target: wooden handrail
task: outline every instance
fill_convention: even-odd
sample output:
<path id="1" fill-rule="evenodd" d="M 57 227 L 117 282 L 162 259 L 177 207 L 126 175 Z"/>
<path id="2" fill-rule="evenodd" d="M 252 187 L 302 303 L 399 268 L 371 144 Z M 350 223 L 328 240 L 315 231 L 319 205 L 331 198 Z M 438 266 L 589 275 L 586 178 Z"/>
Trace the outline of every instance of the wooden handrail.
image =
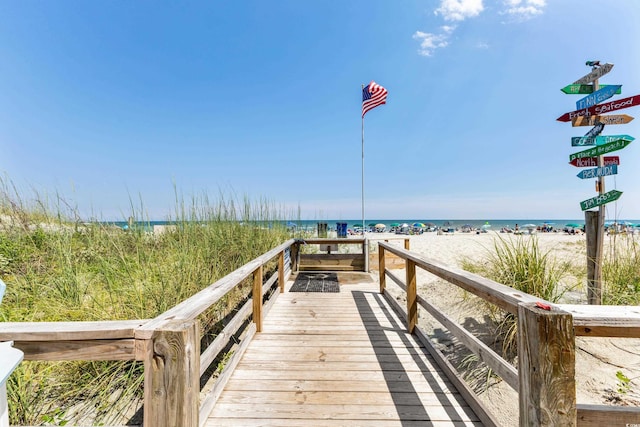
<path id="1" fill-rule="evenodd" d="M 582 405 L 576 403 L 575 378 L 575 336 L 612 337 L 640 337 L 640 307 L 594 306 L 554 304 L 482 277 L 381 242 L 379 242 L 380 288 L 384 294 L 387 275 L 407 294 L 407 328 L 414 331 L 423 341 L 450 379 L 464 389 L 465 385 L 460 382 L 443 355 L 431 344 L 430 340 L 414 322 L 415 315 L 412 311 L 418 304 L 424 308 L 520 394 L 520 425 L 554 425 L 573 426 L 577 424 L 588 426 L 617 423 L 640 424 L 640 408 L 619 408 L 603 405 Z M 518 370 L 430 303 L 419 295 L 414 296 L 415 267 L 420 267 L 518 316 Z M 386 250 L 405 260 L 407 273 L 406 284 L 385 267 L 384 258 Z M 397 310 L 401 310 L 395 299 L 385 295 Z M 543 303 L 542 307 L 550 306 L 550 310 L 542 309 L 535 303 Z"/>

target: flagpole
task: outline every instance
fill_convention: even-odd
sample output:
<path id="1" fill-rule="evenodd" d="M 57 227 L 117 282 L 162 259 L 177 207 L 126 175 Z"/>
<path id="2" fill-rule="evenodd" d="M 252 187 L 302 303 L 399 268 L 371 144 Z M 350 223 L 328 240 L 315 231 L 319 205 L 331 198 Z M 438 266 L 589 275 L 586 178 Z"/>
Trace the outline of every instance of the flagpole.
<path id="1" fill-rule="evenodd" d="M 362 186 L 361 190 L 362 200 L 362 227 L 363 239 L 365 236 L 365 198 L 364 175 L 364 114 L 362 117 L 362 127 L 361 125 L 362 131 L 362 175 L 361 180 Z M 364 85 L 362 85 L 362 90 L 364 90 Z"/>

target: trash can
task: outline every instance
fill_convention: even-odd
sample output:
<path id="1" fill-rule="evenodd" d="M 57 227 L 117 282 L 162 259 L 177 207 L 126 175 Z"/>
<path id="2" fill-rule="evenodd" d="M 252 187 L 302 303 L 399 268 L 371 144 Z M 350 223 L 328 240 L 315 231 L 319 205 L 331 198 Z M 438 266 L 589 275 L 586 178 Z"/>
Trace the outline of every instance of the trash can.
<path id="1" fill-rule="evenodd" d="M 346 238 L 347 236 L 347 223 L 345 222 L 337 222 L 336 225 L 337 237 L 340 238 Z"/>
<path id="2" fill-rule="evenodd" d="M 319 238 L 327 238 L 327 223 L 325 222 L 318 222 L 317 225 L 317 233 Z"/>
<path id="3" fill-rule="evenodd" d="M 9 377 L 21 362 L 23 358 L 23 352 L 17 349 L 13 348 L 13 341 L 8 341 L 6 342 L 0 342 L 0 427 L 9 427 L 9 417 L 7 399 L 6 383 Z M 1 303 L 6 286 L 0 279 L 0 301 Z"/>

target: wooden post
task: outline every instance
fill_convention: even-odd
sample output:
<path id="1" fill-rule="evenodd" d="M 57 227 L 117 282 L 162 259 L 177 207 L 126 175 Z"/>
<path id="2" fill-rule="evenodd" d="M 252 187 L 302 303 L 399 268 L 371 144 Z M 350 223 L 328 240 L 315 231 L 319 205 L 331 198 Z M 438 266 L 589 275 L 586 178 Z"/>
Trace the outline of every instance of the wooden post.
<path id="1" fill-rule="evenodd" d="M 518 365 L 519 387 L 519 410 L 520 426 L 576 426 L 577 420 L 575 372 L 575 337 L 571 314 L 552 307 L 549 311 L 537 307 L 535 303 L 523 303 L 518 305 Z"/>
<path id="2" fill-rule="evenodd" d="M 154 332 L 152 338 L 146 342 L 144 365 L 144 418 L 143 422 L 145 427 L 199 427 L 199 400 L 200 344 L 199 327 L 197 321 L 188 321 L 176 320 L 169 322 Z"/>
<path id="3" fill-rule="evenodd" d="M 296 273 L 298 270 L 298 265 L 300 246 L 300 244 L 297 240 L 291 247 L 290 253 L 291 259 L 291 269 L 292 273 Z"/>
<path id="4" fill-rule="evenodd" d="M 406 265 L 407 309 L 408 318 L 407 321 L 407 328 L 409 333 L 412 333 L 417 322 L 417 301 L 416 294 L 417 296 L 416 273 L 416 266 L 415 262 L 411 260 L 407 260 Z"/>
<path id="5" fill-rule="evenodd" d="M 378 246 L 379 252 L 378 258 L 379 262 L 379 273 L 380 293 L 384 295 L 386 285 L 385 262 L 385 250 L 382 246 Z"/>
<path id="6" fill-rule="evenodd" d="M 278 281 L 281 294 L 285 292 L 284 276 L 284 250 L 279 254 L 278 259 Z"/>
<path id="7" fill-rule="evenodd" d="M 369 239 L 365 238 L 363 244 L 364 267 L 364 272 L 369 272 L 369 245 L 368 240 Z"/>
<path id="8" fill-rule="evenodd" d="M 594 258 L 595 262 L 593 274 L 593 286 L 594 294 L 589 296 L 589 304 L 602 305 L 602 299 L 601 291 L 602 285 L 602 260 L 604 233 L 605 211 L 605 205 L 600 205 L 598 212 L 598 216 L 596 234 L 596 241 L 595 254 Z M 600 196 L 605 193 L 605 176 L 598 177 L 598 192 Z M 598 167 L 604 167 L 604 157 L 600 154 L 597 161 Z M 597 78 L 593 83 L 593 92 L 597 91 L 599 88 L 599 81 Z"/>
<path id="9" fill-rule="evenodd" d="M 409 238 L 405 238 L 404 241 L 404 247 L 406 250 L 410 250 L 410 240 Z"/>
<path id="10" fill-rule="evenodd" d="M 263 278 L 263 267 L 261 264 L 253 273 L 253 288 L 252 292 L 253 308 L 253 321 L 256 325 L 256 332 L 262 332 L 262 300 L 263 296 L 262 292 Z"/>
<path id="11" fill-rule="evenodd" d="M 603 225 L 599 223 L 600 213 L 596 211 L 585 211 L 585 227 L 586 239 L 587 261 L 587 290 L 588 304 L 595 305 L 599 305 L 602 303 L 601 282 L 596 276 L 596 268 L 598 261 L 598 254 L 597 250 L 598 242 L 598 231 Z"/>

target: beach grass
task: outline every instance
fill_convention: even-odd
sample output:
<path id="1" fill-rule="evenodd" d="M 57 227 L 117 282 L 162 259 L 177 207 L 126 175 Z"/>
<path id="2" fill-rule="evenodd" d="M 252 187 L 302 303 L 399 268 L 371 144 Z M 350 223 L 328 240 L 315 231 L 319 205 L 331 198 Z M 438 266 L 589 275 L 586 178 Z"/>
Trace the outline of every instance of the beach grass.
<path id="1" fill-rule="evenodd" d="M 561 282 L 572 268 L 570 263 L 558 261 L 551 255 L 551 251 L 542 251 L 536 236 L 516 236 L 509 238 L 503 238 L 499 236 L 493 242 L 493 247 L 486 248 L 484 260 L 463 260 L 461 265 L 464 269 L 491 279 L 497 282 L 551 302 L 558 302 L 561 298 L 571 287 Z M 496 326 L 495 334 L 497 342 L 501 344 L 503 356 L 509 360 L 514 360 L 517 354 L 517 321 L 516 316 L 503 310 L 492 304 L 482 303 Z"/>
<path id="2" fill-rule="evenodd" d="M 223 196 L 214 201 L 204 198 L 186 201 L 177 195 L 175 216 L 167 219 L 173 224 L 160 233 L 149 233 L 143 207 L 132 209 L 133 226 L 127 230 L 97 221 L 84 222 L 74 209 L 57 197 L 52 203 L 37 196 L 34 203 L 25 203 L 10 184 L 2 182 L 0 198 L 0 273 L 7 286 L 6 294 L 0 308 L 0 320 L 7 322 L 149 319 L 158 315 L 292 236 L 277 219 L 289 216 L 267 200 L 250 201 L 247 197 L 239 201 Z M 141 400 L 142 365 L 138 362 L 23 362 L 8 381 L 10 422 L 21 425 L 80 423 L 103 424 L 118 423 L 135 413 Z M 221 327 L 219 321 L 234 310 L 240 301 L 247 298 L 250 286 L 245 286 L 199 317 L 205 341 L 215 335 Z M 91 412 L 91 419 L 82 418 L 87 411 Z M 266 270 L 276 268 L 275 261 Z"/>
<path id="3" fill-rule="evenodd" d="M 603 258 L 602 271 L 602 290 L 603 304 L 608 305 L 636 305 L 640 304 L 640 253 L 639 242 L 634 239 L 633 236 L 615 236 L 609 250 Z"/>

